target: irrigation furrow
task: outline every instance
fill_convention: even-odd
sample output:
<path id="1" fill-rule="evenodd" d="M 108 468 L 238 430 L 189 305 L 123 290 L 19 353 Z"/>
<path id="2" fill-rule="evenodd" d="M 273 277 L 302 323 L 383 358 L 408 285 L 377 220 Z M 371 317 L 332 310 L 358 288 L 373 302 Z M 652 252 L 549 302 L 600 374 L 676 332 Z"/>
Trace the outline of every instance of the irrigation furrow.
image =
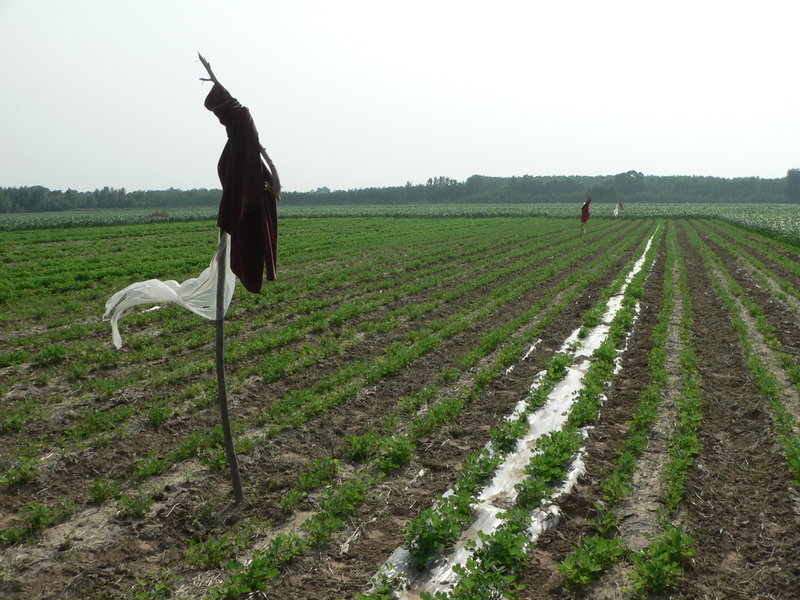
<path id="1" fill-rule="evenodd" d="M 759 328 L 756 318 L 761 314 L 757 306 L 748 300 L 716 252 L 694 232 L 693 238 L 703 256 L 713 280 L 736 322 L 741 324 L 738 329 L 744 350 L 749 360 L 750 367 L 756 375 L 761 391 L 770 407 L 779 439 L 784 446 L 789 463 L 795 470 L 799 489 L 800 487 L 800 394 L 783 368 L 775 352 L 765 338 L 764 334 L 770 332 L 771 328 L 763 322 Z"/>
<path id="2" fill-rule="evenodd" d="M 784 597 L 793 584 L 783 568 L 791 564 L 800 536 L 800 530 L 792 509 L 793 503 L 788 483 L 793 479 L 777 437 L 767 404 L 751 371 L 747 355 L 741 344 L 743 339 L 736 331 L 735 303 L 731 303 L 703 252 L 703 244 L 690 225 L 684 223 L 687 272 L 694 313 L 703 317 L 694 319 L 694 340 L 703 399 L 701 420 L 698 427 L 700 448 L 685 483 L 685 502 L 687 531 L 695 540 L 695 557 L 688 567 L 681 590 L 689 596 L 706 594 L 713 590 L 740 597 Z M 762 524 L 768 522 L 773 530 L 768 542 L 764 539 Z"/>
<path id="3" fill-rule="evenodd" d="M 561 352 L 570 352 L 575 366 L 567 368 L 563 382 L 553 388 L 545 406 L 531 414 L 528 420 L 529 431 L 499 467 L 491 485 L 482 491 L 472 509 L 476 513 L 472 525 L 463 533 L 455 551 L 432 570 L 427 570 L 421 578 L 413 566 L 414 555 L 405 548 L 398 549 L 386 563 L 381 580 L 401 580 L 402 598 L 415 598 L 421 593 L 446 595 L 457 588 L 458 575 L 464 576 L 472 554 L 469 549 L 489 544 L 491 536 L 502 527 L 501 511 L 507 510 L 507 503 L 514 503 L 517 497 L 520 468 L 531 460 L 533 446 L 539 438 L 560 430 L 566 424 L 572 399 L 581 390 L 581 382 L 591 365 L 590 357 L 601 345 L 608 333 L 610 325 L 621 305 L 624 289 L 610 302 L 601 323 L 581 341 L 577 331 L 564 342 Z M 558 511 L 546 510 L 535 514 L 531 521 L 538 524 L 530 534 L 534 542 L 540 530 L 557 522 Z M 569 470 L 572 482 L 581 470 L 579 457 Z M 642 268 L 647 248 L 629 275 L 629 280 Z M 561 494 L 569 493 L 570 483 L 553 495 L 553 503 Z M 524 406 L 518 406 L 518 412 L 524 412 Z M 489 448 L 490 455 L 497 451 Z M 470 546 L 466 543 L 470 540 L 474 543 Z M 441 518 L 449 518 L 445 513 Z"/>

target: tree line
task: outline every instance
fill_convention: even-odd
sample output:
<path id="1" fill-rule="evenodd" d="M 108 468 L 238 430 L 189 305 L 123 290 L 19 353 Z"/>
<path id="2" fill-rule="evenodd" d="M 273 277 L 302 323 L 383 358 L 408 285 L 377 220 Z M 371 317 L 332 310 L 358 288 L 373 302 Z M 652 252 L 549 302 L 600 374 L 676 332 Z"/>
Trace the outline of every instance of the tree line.
<path id="1" fill-rule="evenodd" d="M 784 178 L 766 179 L 755 177 L 729 179 L 714 177 L 690 176 L 645 176 L 641 172 L 631 171 L 610 176 L 543 176 L 493 177 L 474 175 L 462 182 L 446 177 L 431 178 L 424 184 L 415 185 L 410 182 L 403 186 L 332 191 L 324 187 L 310 192 L 286 194 L 283 198 L 295 205 L 346 205 L 468 203 L 481 204 L 510 203 L 558 203 L 579 202 L 589 196 L 597 202 L 668 203 L 800 203 L 800 169 L 791 169 Z"/>
<path id="2" fill-rule="evenodd" d="M 784 178 L 766 179 L 751 177 L 731 179 L 699 176 L 653 176 L 631 171 L 610 176 L 536 176 L 494 177 L 474 175 L 461 182 L 445 176 L 433 177 L 423 184 L 408 183 L 404 186 L 342 190 L 323 188 L 307 192 L 283 192 L 282 202 L 293 206 L 428 204 L 564 203 L 581 201 L 588 195 L 598 202 L 667 203 L 800 203 L 800 169 L 790 169 Z M 58 211 L 101 208 L 168 208 L 215 206 L 219 204 L 222 191 L 215 189 L 132 191 L 106 187 L 89 192 L 51 190 L 41 186 L 13 188 L 0 188 L 0 213 Z"/>
<path id="3" fill-rule="evenodd" d="M 80 192 L 70 189 L 65 191 L 51 190 L 42 186 L 13 188 L 0 188 L 0 213 L 25 212 L 53 212 L 82 209 L 107 208 L 165 208 L 215 206 L 219 204 L 222 191 L 204 189 L 182 190 L 171 188 L 167 190 L 127 192 L 124 188 L 112 188 L 106 187 L 89 192 Z"/>

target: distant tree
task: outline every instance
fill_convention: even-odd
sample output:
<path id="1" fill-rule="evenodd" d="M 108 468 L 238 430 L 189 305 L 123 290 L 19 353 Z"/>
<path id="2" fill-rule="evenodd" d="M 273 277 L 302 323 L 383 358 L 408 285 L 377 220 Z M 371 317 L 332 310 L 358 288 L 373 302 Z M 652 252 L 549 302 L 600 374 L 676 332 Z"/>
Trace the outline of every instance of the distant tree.
<path id="1" fill-rule="evenodd" d="M 593 202 L 616 202 L 618 197 L 617 189 L 612 180 L 607 180 L 607 181 L 589 186 L 586 190 L 586 195 L 592 198 Z"/>
<path id="2" fill-rule="evenodd" d="M 621 195 L 631 195 L 645 191 L 645 179 L 643 173 L 631 170 L 630 171 L 618 174 L 613 177 L 617 192 Z"/>
<path id="3" fill-rule="evenodd" d="M 456 180 L 445 176 L 439 176 L 437 177 L 429 178 L 425 186 L 439 188 L 448 187 L 460 183 Z"/>
<path id="4" fill-rule="evenodd" d="M 787 171 L 786 184 L 786 195 L 789 202 L 794 203 L 800 203 L 800 169 L 790 169 Z"/>

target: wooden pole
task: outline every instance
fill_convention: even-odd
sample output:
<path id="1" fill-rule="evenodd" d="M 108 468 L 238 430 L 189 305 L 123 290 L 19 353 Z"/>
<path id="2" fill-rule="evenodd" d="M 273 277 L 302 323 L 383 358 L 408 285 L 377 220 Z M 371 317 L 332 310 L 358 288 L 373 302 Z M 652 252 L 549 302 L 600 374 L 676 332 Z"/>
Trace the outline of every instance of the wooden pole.
<path id="1" fill-rule="evenodd" d="M 217 377 L 218 383 L 218 403 L 220 408 L 225 447 L 230 470 L 235 500 L 237 504 L 243 502 L 243 492 L 240 473 L 230 423 L 227 396 L 227 389 L 225 377 L 224 348 L 224 316 L 225 312 L 224 301 L 225 296 L 226 260 L 228 249 L 229 238 L 225 237 L 224 232 L 220 231 L 220 240 L 225 240 L 226 248 L 219 254 L 218 265 L 216 303 L 216 339 L 215 344 Z M 209 63 L 203 56 L 198 53 L 199 59 L 207 71 L 210 78 L 201 80 L 218 83 Z"/>
<path id="2" fill-rule="evenodd" d="M 218 403 L 220 408 L 225 447 L 231 474 L 234 496 L 237 504 L 242 503 L 244 498 L 241 480 L 230 423 L 227 396 L 227 391 L 225 375 L 224 348 L 224 333 L 226 258 L 228 252 L 227 245 L 229 241 L 223 232 L 219 233 L 226 246 L 223 251 L 219 253 L 217 268 L 216 313 L 216 341 L 215 345 L 216 353 L 216 368 L 218 384 Z"/>

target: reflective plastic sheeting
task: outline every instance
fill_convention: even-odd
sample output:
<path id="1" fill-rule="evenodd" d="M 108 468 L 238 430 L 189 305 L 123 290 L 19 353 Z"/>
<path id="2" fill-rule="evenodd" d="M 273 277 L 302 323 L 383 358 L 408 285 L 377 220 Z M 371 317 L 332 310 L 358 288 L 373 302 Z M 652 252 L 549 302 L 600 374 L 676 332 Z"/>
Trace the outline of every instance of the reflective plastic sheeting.
<path id="1" fill-rule="evenodd" d="M 106 303 L 106 309 L 103 319 L 108 319 L 109 314 L 113 313 L 111 319 L 113 343 L 118 350 L 122 347 L 122 341 L 118 326 L 118 320 L 128 309 L 136 305 L 154 303 L 176 303 L 200 316 L 210 320 L 217 320 L 216 305 L 218 270 L 221 259 L 225 261 L 225 287 L 223 316 L 230 304 L 235 289 L 236 277 L 230 269 L 230 235 L 223 232 L 216 252 L 209 266 L 196 278 L 189 279 L 180 284 L 173 280 L 163 281 L 155 279 L 134 283 L 113 295 Z"/>

